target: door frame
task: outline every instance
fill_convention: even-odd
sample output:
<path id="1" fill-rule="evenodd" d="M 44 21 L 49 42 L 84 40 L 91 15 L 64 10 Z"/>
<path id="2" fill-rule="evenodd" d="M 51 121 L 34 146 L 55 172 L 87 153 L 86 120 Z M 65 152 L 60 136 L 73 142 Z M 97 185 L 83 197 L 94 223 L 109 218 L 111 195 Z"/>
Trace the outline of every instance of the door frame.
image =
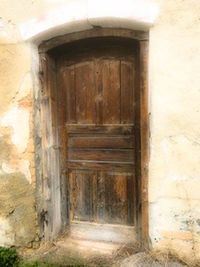
<path id="1" fill-rule="evenodd" d="M 66 230 L 69 223 L 66 204 L 68 199 L 67 185 L 65 177 L 66 173 L 65 164 L 59 155 L 65 152 L 60 145 L 58 130 L 59 126 L 58 119 L 54 114 L 55 110 L 53 90 L 55 89 L 55 78 L 53 72 L 55 63 L 50 54 L 51 49 L 59 48 L 62 45 L 67 44 L 72 42 L 89 38 L 104 37 L 116 37 L 133 39 L 137 41 L 139 45 L 139 49 L 138 62 L 139 66 L 138 95 L 138 120 L 136 127 L 139 138 L 139 156 L 137 162 L 137 175 L 139 178 L 136 186 L 137 194 L 137 220 L 136 231 L 138 234 L 138 240 L 144 248 L 149 246 L 149 225 L 148 202 L 148 174 L 149 152 L 149 120 L 148 97 L 148 32 L 123 29 L 98 28 L 59 36 L 41 43 L 38 48 L 39 52 L 39 71 L 40 89 L 39 94 L 35 103 L 35 125 L 39 127 L 40 131 L 35 130 L 36 158 L 40 164 L 36 168 L 37 183 L 36 183 L 37 211 L 41 238 L 45 240 L 51 240 L 57 237 L 59 233 Z"/>

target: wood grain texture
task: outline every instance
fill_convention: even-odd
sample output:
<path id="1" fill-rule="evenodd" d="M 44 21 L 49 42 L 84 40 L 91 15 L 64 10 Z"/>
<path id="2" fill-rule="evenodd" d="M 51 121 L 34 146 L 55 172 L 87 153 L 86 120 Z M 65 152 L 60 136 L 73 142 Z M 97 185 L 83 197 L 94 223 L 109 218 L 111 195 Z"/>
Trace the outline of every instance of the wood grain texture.
<path id="1" fill-rule="evenodd" d="M 121 122 L 122 124 L 133 123 L 134 119 L 135 99 L 135 93 L 134 95 L 135 85 L 134 81 L 135 79 L 135 70 L 134 59 L 132 59 L 132 62 L 126 61 L 121 61 Z"/>
<path id="2" fill-rule="evenodd" d="M 76 91 L 76 115 L 77 123 L 83 123 L 81 124 L 88 123 L 95 123 L 95 119 L 96 117 L 95 112 L 96 112 L 95 108 L 96 108 L 94 99 L 96 95 L 96 92 L 94 84 L 94 65 L 93 61 L 87 61 L 79 64 L 75 64 L 75 87 L 71 89 Z"/>
<path id="3" fill-rule="evenodd" d="M 88 135 L 86 136 L 71 136 L 71 138 L 69 138 L 68 145 L 69 148 L 105 148 L 103 149 L 110 148 L 122 149 L 133 148 L 134 146 L 133 137 L 131 136 L 92 136 Z"/>
<path id="4" fill-rule="evenodd" d="M 103 73 L 104 65 L 102 60 L 98 58 L 96 58 L 95 61 L 95 71 L 94 69 L 95 75 L 95 79 L 96 95 L 95 99 L 96 107 L 96 124 L 98 124 L 102 125 L 103 123 L 103 82 L 102 77 Z"/>
<path id="5" fill-rule="evenodd" d="M 82 166 L 89 166 L 95 168 L 93 169 L 99 168 L 102 163 L 102 169 L 108 168 L 110 164 L 110 169 L 116 167 L 119 171 L 120 164 L 122 169 L 128 168 L 127 165 L 132 166 L 135 160 L 134 139 L 134 131 L 133 126 L 115 125 L 110 126 L 106 126 L 82 125 L 67 125 L 68 137 L 68 156 L 67 160 L 70 166 L 80 166 L 82 169 Z M 124 168 L 124 164 L 127 166 Z"/>
<path id="6" fill-rule="evenodd" d="M 134 154 L 132 149 L 126 150 L 128 149 L 87 149 L 89 150 L 83 149 L 69 149 L 68 152 L 68 159 L 71 161 L 76 160 L 91 161 L 96 161 L 100 162 L 102 161 L 104 162 L 109 161 L 112 165 L 111 161 L 117 162 L 126 162 L 130 163 L 134 160 L 133 156 Z"/>
<path id="7" fill-rule="evenodd" d="M 71 215 L 73 220 L 76 220 L 91 221 L 93 216 L 93 211 L 92 213 L 93 207 L 93 183 L 94 175 L 95 175 L 92 171 L 88 170 L 81 170 L 77 171 L 72 171 L 70 174 L 71 205 L 72 207 L 71 211 L 72 211 Z"/>
<path id="8" fill-rule="evenodd" d="M 75 123 L 76 121 L 76 95 L 75 76 L 75 69 L 74 65 L 66 67 L 66 68 L 61 79 L 62 79 L 63 83 L 63 86 L 66 93 L 66 98 L 64 98 L 64 100 L 66 99 L 66 104 L 65 102 L 66 107 L 65 107 L 64 111 L 66 114 L 66 121 L 69 123 Z"/>
<path id="9" fill-rule="evenodd" d="M 140 179 L 141 183 L 140 185 L 141 215 L 141 223 L 140 221 L 142 231 L 141 232 L 141 239 L 144 246 L 148 247 L 149 241 L 149 225 L 148 202 L 148 173 L 149 151 L 149 146 L 148 148 L 149 140 L 149 124 L 148 101 L 148 41 L 141 41 L 140 44 L 140 122 L 141 154 L 141 175 Z"/>
<path id="10" fill-rule="evenodd" d="M 112 170 L 124 172 L 134 172 L 135 167 L 134 163 L 124 162 L 106 161 L 99 161 L 75 160 L 71 160 L 73 161 L 67 160 L 67 165 L 68 169 L 85 169 L 102 170 L 106 170 L 110 171 Z"/>
<path id="11" fill-rule="evenodd" d="M 69 223 L 68 202 L 69 204 L 68 192 L 75 203 L 77 208 L 71 206 L 71 212 L 75 213 L 77 209 L 80 220 L 98 221 L 132 225 L 136 225 L 138 233 L 141 233 L 142 244 L 148 244 L 148 141 L 149 132 L 148 119 L 147 69 L 148 41 L 137 42 L 140 40 L 147 40 L 149 35 L 144 32 L 112 29 L 96 29 L 59 37 L 43 43 L 40 47 L 41 57 L 41 65 L 40 76 L 43 84 L 42 88 L 41 109 L 43 154 L 42 159 L 42 187 L 41 194 L 44 200 L 43 209 L 49 215 L 44 218 L 45 226 L 44 234 L 47 239 L 54 236 L 56 231 L 59 227 L 55 210 L 62 212 L 62 227 Z M 125 149 L 133 151 L 132 162 L 117 161 L 81 160 L 69 160 L 69 149 L 101 149 L 116 150 Z M 77 94 L 76 88 L 82 86 L 82 81 L 86 86 L 86 93 L 78 101 L 81 109 L 77 108 L 76 98 L 80 96 L 81 92 Z M 111 75 L 104 74 L 104 63 L 110 62 L 112 71 Z M 104 91 L 105 87 L 112 87 L 116 104 L 112 103 L 112 95 Z M 83 207 L 84 214 L 80 214 L 79 197 L 82 193 L 82 203 L 89 209 Z M 78 188 L 74 196 L 69 184 L 69 179 Z M 58 191 L 61 191 L 61 207 L 56 199 Z M 83 76 L 80 81 L 76 76 L 76 66 L 78 66 L 77 73 Z M 105 103 L 111 103 L 108 110 L 104 110 Z M 115 202 L 118 212 L 117 216 L 113 207 Z M 124 216 L 125 204 L 127 198 L 126 216 Z M 73 42 L 85 38 L 84 42 Z M 77 111 L 83 113 L 83 117 L 79 112 L 77 122 Z M 98 206 L 93 203 L 100 203 L 104 206 Z M 90 37 L 102 37 L 95 40 Z M 82 71 L 80 66 L 86 64 Z M 103 81 L 105 75 L 107 80 Z M 54 76 L 57 70 L 57 77 Z M 112 115 L 115 109 L 116 114 Z M 55 48 L 60 45 L 59 49 Z"/>
<path id="12" fill-rule="evenodd" d="M 128 124 L 122 125 L 118 124 L 100 125 L 75 124 L 66 124 L 67 132 L 69 134 L 80 134 L 84 135 L 85 134 L 96 134 L 94 133 L 103 134 L 112 135 L 116 135 L 120 134 L 125 135 L 123 136 L 129 135 L 134 133 L 134 125 Z"/>
<path id="13" fill-rule="evenodd" d="M 133 30 L 123 29 L 105 28 L 101 28 L 103 29 L 95 29 L 78 32 L 73 33 L 60 36 L 58 36 L 50 40 L 43 42 L 39 47 L 39 51 L 40 53 L 44 53 L 54 48 L 55 49 L 60 46 L 64 44 L 69 44 L 73 42 L 90 38 L 109 37 L 113 37 L 128 38 L 131 40 L 148 40 L 149 36 L 148 32 L 144 31 Z"/>
<path id="14" fill-rule="evenodd" d="M 91 49 L 82 53 L 79 51 L 73 58 L 71 54 L 62 59 L 61 67 L 63 75 L 62 79 L 68 79 L 68 81 L 64 81 L 67 98 L 66 107 L 66 117 L 70 118 L 73 107 L 75 122 L 68 118 L 66 122 L 67 144 L 67 156 L 66 160 L 68 169 L 70 173 L 71 195 L 71 209 L 72 217 L 76 220 L 80 220 L 96 221 L 102 223 L 107 223 L 126 224 L 133 225 L 135 220 L 135 193 L 134 185 L 135 173 L 134 169 L 135 163 L 135 131 L 134 127 L 135 119 L 135 96 L 134 92 L 135 88 L 135 66 L 134 55 L 131 56 L 125 48 L 123 56 L 122 48 L 119 49 L 121 55 L 117 55 L 117 51 L 115 46 L 108 46 L 105 42 L 104 50 L 100 47 L 97 49 Z M 75 94 L 75 100 L 69 96 Z M 96 174 L 91 179 L 90 173 Z"/>
<path id="15" fill-rule="evenodd" d="M 120 100 L 121 102 L 120 93 L 120 64 L 119 60 L 111 59 L 112 60 L 107 59 L 109 60 L 103 60 L 103 72 L 102 76 L 103 88 L 103 124 L 115 124 L 120 123 Z"/>
<path id="16" fill-rule="evenodd" d="M 135 219 L 129 215 L 134 213 L 131 210 L 132 206 L 130 202 L 133 201 L 133 194 L 129 199 L 128 191 L 130 188 L 130 180 L 132 180 L 132 173 L 107 172 L 86 170 L 79 171 L 75 170 L 70 172 L 71 202 L 72 209 L 71 210 L 71 219 L 78 221 L 96 221 L 100 223 L 122 224 L 133 225 Z"/>

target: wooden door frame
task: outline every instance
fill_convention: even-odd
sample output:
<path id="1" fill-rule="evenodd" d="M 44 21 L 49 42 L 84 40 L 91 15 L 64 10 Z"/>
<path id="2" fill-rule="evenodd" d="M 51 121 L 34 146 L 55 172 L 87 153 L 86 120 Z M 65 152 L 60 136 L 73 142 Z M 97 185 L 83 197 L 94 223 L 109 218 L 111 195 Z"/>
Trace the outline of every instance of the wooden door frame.
<path id="1" fill-rule="evenodd" d="M 140 133 L 139 136 L 140 141 L 139 154 L 139 159 L 137 165 L 139 180 L 138 178 L 137 191 L 137 225 L 138 239 L 146 248 L 149 243 L 149 230 L 148 199 L 148 174 L 149 152 L 149 122 L 148 99 L 148 32 L 140 31 L 122 29 L 100 28 L 94 29 L 64 35 L 45 41 L 39 46 L 40 68 L 39 73 L 41 90 L 38 98 L 35 104 L 35 108 L 40 110 L 40 116 L 41 142 L 39 146 L 36 146 L 36 153 L 41 163 L 39 168 L 36 168 L 37 172 L 37 209 L 41 236 L 46 240 L 53 240 L 61 231 L 65 230 L 68 224 L 67 215 L 64 211 L 65 207 L 64 202 L 67 201 L 67 192 L 62 188 L 67 188 L 65 178 L 65 167 L 62 160 L 58 160 L 61 147 L 59 144 L 57 129 L 59 126 L 58 119 L 54 118 L 53 113 L 55 112 L 54 108 L 52 92 L 51 91 L 54 86 L 53 75 L 54 62 L 48 53 L 53 49 L 58 48 L 62 45 L 83 39 L 101 37 L 116 37 L 133 39 L 137 41 L 139 45 L 139 80 L 138 111 L 139 119 L 136 127 Z M 59 206 L 60 213 L 55 210 Z M 57 201 L 56 194 L 60 194 Z"/>

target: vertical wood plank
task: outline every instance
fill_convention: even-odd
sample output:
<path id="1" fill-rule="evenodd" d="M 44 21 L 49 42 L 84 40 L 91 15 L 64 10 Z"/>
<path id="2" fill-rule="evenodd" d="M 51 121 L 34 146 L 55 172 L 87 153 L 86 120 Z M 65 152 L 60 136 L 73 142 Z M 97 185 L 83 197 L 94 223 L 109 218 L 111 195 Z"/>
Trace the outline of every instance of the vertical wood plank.
<path id="1" fill-rule="evenodd" d="M 70 172 L 71 198 L 72 211 L 71 218 L 74 220 L 92 221 L 93 219 L 93 181 L 95 177 L 95 173 L 89 170 L 76 170 Z"/>
<path id="2" fill-rule="evenodd" d="M 134 225 L 134 214 L 133 210 L 134 206 L 133 199 L 134 201 L 133 175 L 130 173 L 120 173 L 112 172 L 98 171 L 97 182 L 97 198 L 94 204 L 97 208 L 97 221 L 100 223 L 123 224 L 127 225 Z"/>
<path id="3" fill-rule="evenodd" d="M 70 209 L 68 200 L 69 196 L 68 188 L 69 184 L 67 171 L 66 166 L 66 161 L 65 159 L 67 155 L 67 141 L 66 128 L 64 125 L 67 119 L 66 117 L 67 115 L 66 109 L 67 107 L 66 102 L 66 98 L 67 89 L 65 84 L 63 64 L 63 60 L 59 61 L 57 59 L 56 64 L 56 75 L 57 73 L 55 90 L 56 92 L 55 96 L 56 102 L 56 108 L 57 112 L 53 112 L 57 115 L 57 145 L 56 150 L 57 154 L 56 159 L 58 162 L 59 177 L 60 187 L 60 208 L 58 205 L 58 209 L 60 209 L 62 224 L 62 229 L 68 224 L 69 220 L 69 211 Z"/>
<path id="4" fill-rule="evenodd" d="M 58 146 L 58 135 L 57 128 L 58 124 L 57 109 L 57 101 L 56 78 L 56 72 L 55 61 L 50 55 L 46 54 L 42 56 L 44 87 L 42 88 L 41 105 L 42 136 L 42 147 L 43 153 L 42 158 L 43 162 L 42 167 L 43 183 L 44 205 L 43 213 L 45 212 L 44 224 L 45 239 L 48 240 L 54 235 L 55 237 L 58 233 L 61 226 L 60 199 L 60 178 L 59 157 L 57 148 Z"/>
<path id="5" fill-rule="evenodd" d="M 134 93 L 135 85 L 134 87 L 135 73 L 134 59 L 133 57 L 132 62 L 123 60 L 121 62 L 121 123 L 124 124 L 129 123 L 133 123 L 134 121 L 134 112 L 135 104 Z"/>
<path id="6" fill-rule="evenodd" d="M 103 123 L 105 124 L 120 123 L 120 62 L 119 60 L 109 59 L 105 59 L 107 60 L 103 60 L 103 78 L 102 76 L 103 82 Z"/>
<path id="7" fill-rule="evenodd" d="M 105 203 L 106 207 L 107 215 L 106 219 L 108 223 L 117 224 L 133 225 L 134 224 L 133 217 L 133 209 L 131 211 L 130 208 L 133 208 L 132 204 L 133 199 L 134 191 L 133 187 L 128 187 L 133 179 L 133 177 L 131 173 L 124 173 L 108 172 L 104 174 L 106 177 L 106 199 Z M 128 217 L 129 213 L 131 213 L 131 217 L 130 218 Z"/>
<path id="8" fill-rule="evenodd" d="M 95 100 L 96 94 L 94 76 L 94 62 L 92 61 L 87 61 L 89 62 L 84 62 L 77 64 L 75 64 L 75 74 L 76 106 L 76 111 L 77 123 L 95 123 L 96 119 L 96 109 Z"/>
<path id="9" fill-rule="evenodd" d="M 67 66 L 63 71 L 61 83 L 61 85 L 64 88 L 66 96 L 64 99 L 66 99 L 66 104 L 65 102 L 66 108 L 66 122 L 69 123 L 75 123 L 76 121 L 76 95 L 75 78 L 75 74 L 74 65 L 70 65 L 72 66 Z"/>
<path id="10" fill-rule="evenodd" d="M 91 189 L 92 193 L 92 197 L 91 195 L 92 203 L 92 221 L 97 222 L 98 220 L 98 208 L 97 210 L 98 204 L 98 192 L 97 187 L 98 183 L 97 182 L 98 176 L 98 172 L 96 171 L 94 171 L 94 173 L 92 181 L 92 191 Z"/>
<path id="11" fill-rule="evenodd" d="M 97 220 L 100 224 L 101 223 L 105 222 L 106 213 L 105 206 L 106 201 L 105 199 L 106 185 L 105 176 L 101 174 L 103 173 L 99 171 L 97 173 L 97 204 L 96 202 L 97 210 Z"/>
<path id="12" fill-rule="evenodd" d="M 128 201 L 127 186 L 127 175 L 122 173 L 115 173 L 112 180 L 113 184 L 112 186 L 113 188 L 113 192 L 114 198 L 112 204 L 112 219 L 114 223 L 125 224 L 129 223 L 128 222 L 127 217 L 128 212 L 127 211 L 127 207 L 129 200 Z"/>
<path id="13" fill-rule="evenodd" d="M 99 125 L 103 124 L 103 82 L 102 78 L 103 72 L 103 61 L 100 59 L 96 59 L 95 62 L 95 78 L 96 96 L 95 100 L 96 106 L 96 124 L 100 124 Z"/>
<path id="14" fill-rule="evenodd" d="M 127 200 L 128 198 L 127 207 L 127 224 L 132 225 L 136 225 L 136 214 L 135 216 L 136 210 L 136 201 L 137 201 L 136 197 L 135 180 L 135 173 L 128 174 L 130 175 L 127 175 L 127 181 L 126 185 L 127 187 Z"/>
<path id="15" fill-rule="evenodd" d="M 141 148 L 141 186 L 140 190 L 141 206 L 141 229 L 142 229 L 141 233 L 142 241 L 144 246 L 148 246 L 149 238 L 149 226 L 148 203 L 148 173 L 149 151 L 148 145 L 149 135 L 149 125 L 148 102 L 148 41 L 140 41 L 140 114 Z"/>

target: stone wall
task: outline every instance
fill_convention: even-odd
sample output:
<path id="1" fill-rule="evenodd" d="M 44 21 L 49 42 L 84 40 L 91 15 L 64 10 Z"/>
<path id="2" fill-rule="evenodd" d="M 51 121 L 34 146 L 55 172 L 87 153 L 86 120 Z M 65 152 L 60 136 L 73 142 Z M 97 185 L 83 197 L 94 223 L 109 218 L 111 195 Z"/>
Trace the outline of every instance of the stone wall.
<path id="1" fill-rule="evenodd" d="M 119 1 L 115 8 L 98 8 L 98 13 L 94 14 L 95 6 L 89 1 L 85 2 L 80 0 L 73 1 L 61 0 L 57 1 L 49 0 L 36 1 L 26 0 L 0 0 L 1 15 L 0 24 L 0 158 L 0 245 L 14 245 L 30 246 L 37 238 L 37 231 L 34 155 L 33 96 L 37 94 L 37 58 L 35 47 L 42 40 L 63 33 L 87 29 L 93 26 L 107 26 L 148 29 L 153 24 L 150 30 L 149 79 L 150 113 L 150 132 L 149 194 L 150 234 L 151 243 L 154 248 L 175 250 L 180 256 L 189 256 L 200 258 L 200 198 L 199 194 L 200 184 L 200 129 L 199 125 L 200 109 L 200 71 L 200 2 L 196 0 L 169 0 Z M 55 19 L 61 10 L 67 10 L 59 20 Z"/>

